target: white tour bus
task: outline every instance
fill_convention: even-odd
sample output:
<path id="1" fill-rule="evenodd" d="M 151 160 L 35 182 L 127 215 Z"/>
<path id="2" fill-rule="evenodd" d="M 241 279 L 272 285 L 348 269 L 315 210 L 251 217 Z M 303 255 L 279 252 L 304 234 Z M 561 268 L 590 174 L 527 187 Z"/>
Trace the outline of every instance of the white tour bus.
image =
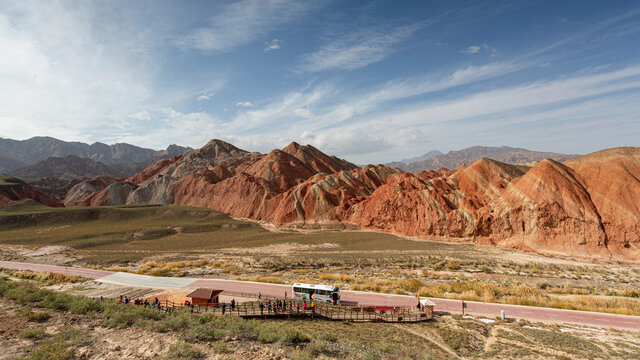
<path id="1" fill-rule="evenodd" d="M 326 302 L 336 304 L 340 298 L 339 288 L 334 286 L 324 285 L 317 285 L 309 284 L 295 283 L 292 287 L 293 298 L 302 299 L 312 299 L 312 297 L 315 301 Z"/>

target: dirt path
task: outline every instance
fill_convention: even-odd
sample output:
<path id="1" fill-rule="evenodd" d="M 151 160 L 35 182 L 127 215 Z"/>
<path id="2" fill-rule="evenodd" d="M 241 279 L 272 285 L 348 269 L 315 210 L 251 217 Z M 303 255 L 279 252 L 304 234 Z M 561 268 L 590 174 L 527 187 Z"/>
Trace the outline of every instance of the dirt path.
<path id="1" fill-rule="evenodd" d="M 393 324 L 393 326 L 399 329 L 424 339 L 435 345 L 439 348 L 452 356 L 457 359 L 461 359 L 453 350 L 446 346 L 434 340 L 428 336 L 424 334 L 414 330 L 398 324 Z"/>

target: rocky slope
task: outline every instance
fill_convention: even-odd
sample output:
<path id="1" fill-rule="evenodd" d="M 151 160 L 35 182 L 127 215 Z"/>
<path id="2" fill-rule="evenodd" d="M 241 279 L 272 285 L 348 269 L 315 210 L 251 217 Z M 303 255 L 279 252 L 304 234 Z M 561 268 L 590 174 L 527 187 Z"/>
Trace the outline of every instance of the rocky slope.
<path id="1" fill-rule="evenodd" d="M 638 149 L 614 149 L 577 158 L 564 164 L 546 158 L 533 166 L 513 165 L 485 158 L 454 170 L 441 169 L 410 173 L 383 165 L 358 167 L 344 160 L 329 156 L 312 147 L 294 143 L 266 154 L 250 153 L 219 140 L 213 140 L 204 147 L 174 158 L 158 162 L 125 181 L 115 182 L 81 200 L 88 192 L 75 198 L 73 204 L 96 205 L 150 203 L 201 206 L 217 209 L 234 217 L 255 219 L 283 226 L 315 228 L 325 226 L 358 227 L 450 241 L 466 241 L 559 255 L 610 260 L 640 261 L 638 230 L 640 215 L 640 157 Z"/>
<path id="2" fill-rule="evenodd" d="M 388 165 L 398 167 L 405 171 L 412 172 L 416 172 L 440 168 L 455 169 L 459 167 L 468 165 L 479 159 L 484 157 L 511 164 L 530 164 L 548 158 L 561 162 L 579 156 L 577 155 L 563 154 L 547 152 L 530 151 L 526 149 L 506 147 L 507 146 L 497 147 L 475 146 L 457 151 L 451 151 L 445 154 L 430 152 L 418 158 L 404 160 L 400 162 L 389 163 Z"/>
<path id="3" fill-rule="evenodd" d="M 33 187 L 19 179 L 10 177 L 0 177 L 0 206 L 9 205 L 24 199 L 32 199 L 40 203 L 48 206 L 57 207 L 64 206 L 54 199 L 40 192 Z"/>

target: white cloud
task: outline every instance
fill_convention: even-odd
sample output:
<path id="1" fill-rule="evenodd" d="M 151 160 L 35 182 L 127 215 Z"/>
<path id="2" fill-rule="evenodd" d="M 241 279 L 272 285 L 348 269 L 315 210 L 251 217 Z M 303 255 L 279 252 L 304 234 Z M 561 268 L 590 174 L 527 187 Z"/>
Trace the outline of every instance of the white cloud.
<path id="1" fill-rule="evenodd" d="M 294 114 L 302 118 L 308 119 L 314 116 L 313 115 L 308 109 L 302 108 L 298 108 L 294 110 Z"/>
<path id="2" fill-rule="evenodd" d="M 197 97 L 197 101 L 199 101 L 210 100 L 211 98 L 214 94 L 211 92 L 206 92 L 201 94 Z"/>
<path id="3" fill-rule="evenodd" d="M 348 34 L 312 53 L 306 54 L 301 57 L 301 64 L 297 70 L 303 72 L 319 72 L 329 70 L 353 70 L 361 68 L 373 63 L 381 61 L 393 52 L 393 46 L 401 42 L 406 40 L 417 31 L 425 26 L 422 22 L 408 26 L 398 27 L 389 31 L 375 28 L 362 29 Z"/>
<path id="4" fill-rule="evenodd" d="M 248 108 L 250 107 L 254 107 L 254 105 L 249 101 L 241 101 L 236 103 L 236 106 Z"/>
<path id="5" fill-rule="evenodd" d="M 137 127 L 132 128 L 128 134 L 123 132 L 119 133 L 119 141 L 121 141 L 152 148 L 157 148 L 166 146 L 179 140 L 181 145 L 196 147 L 200 147 L 213 138 L 217 138 L 224 139 L 228 138 L 224 132 L 220 121 L 211 115 L 204 111 L 183 113 L 170 107 L 147 111 L 153 124 L 151 128 L 143 130 Z"/>
<path id="6" fill-rule="evenodd" d="M 287 23 L 298 21 L 310 12 L 323 5 L 324 1 L 303 2 L 284 0 L 243 0 L 225 6 L 212 17 L 210 23 L 206 26 L 198 28 L 193 31 L 174 40 L 174 44 L 184 49 L 195 49 L 207 52 L 227 52 L 251 42 Z"/>
<path id="7" fill-rule="evenodd" d="M 467 48 L 460 51 L 461 53 L 466 54 L 478 54 L 481 52 L 488 52 L 490 57 L 494 57 L 498 54 L 496 49 L 491 47 L 486 44 L 482 44 L 480 45 L 472 45 Z"/>
<path id="8" fill-rule="evenodd" d="M 276 50 L 280 49 L 281 40 L 274 38 L 273 40 L 269 42 L 265 42 L 265 47 L 264 51 L 267 52 Z"/>
<path id="9" fill-rule="evenodd" d="M 620 70 L 572 77 L 481 92 L 452 100 L 414 105 L 414 109 L 397 113 L 392 116 L 396 124 L 413 124 L 426 121 L 440 123 L 474 118 L 513 111 L 522 111 L 530 114 L 537 107 L 557 105 L 563 102 L 585 99 L 596 96 L 603 96 L 608 94 L 640 88 L 640 66 L 625 68 Z"/>
<path id="10" fill-rule="evenodd" d="M 479 53 L 482 48 L 481 46 L 473 45 L 471 46 L 470 46 L 466 49 L 461 51 L 462 53 L 471 54 L 475 54 Z"/>
<path id="11" fill-rule="evenodd" d="M 144 111 L 140 111 L 140 112 L 128 115 L 128 118 L 145 121 L 149 121 L 151 120 L 151 116 L 149 112 L 145 110 Z"/>
<path id="12" fill-rule="evenodd" d="M 154 58 L 145 52 L 141 52 L 141 46 L 153 47 L 156 43 L 155 35 L 140 31 L 125 21 L 112 21 L 114 8 L 109 5 L 94 6 L 90 3 L 69 4 L 62 2 L 21 2 L 0 4 L 0 42 L 3 54 L 0 59 L 0 132 L 15 138 L 25 138 L 37 135 L 57 136 L 67 140 L 89 141 L 97 131 L 116 131 L 122 122 L 113 121 L 114 118 L 126 119 L 136 104 L 146 101 L 151 95 L 151 84 L 157 65 Z M 8 122 L 17 119 L 24 125 L 21 129 L 14 129 Z M 104 16 L 109 16 L 109 25 Z"/>

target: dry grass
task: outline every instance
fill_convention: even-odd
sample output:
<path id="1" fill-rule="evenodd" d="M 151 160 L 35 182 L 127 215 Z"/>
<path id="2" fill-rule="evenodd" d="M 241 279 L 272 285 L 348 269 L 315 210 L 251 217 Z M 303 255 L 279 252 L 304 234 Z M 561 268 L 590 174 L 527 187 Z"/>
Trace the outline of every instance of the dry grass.
<path id="1" fill-rule="evenodd" d="M 51 272 L 37 272 L 25 270 L 20 270 L 4 269 L 5 272 L 14 277 L 22 279 L 34 280 L 40 282 L 50 285 L 62 283 L 71 283 L 84 282 L 90 280 L 90 279 L 81 276 L 64 274 L 65 273 Z"/>
<path id="2" fill-rule="evenodd" d="M 235 280 L 244 281 L 261 282 L 265 283 L 282 284 L 286 284 L 286 283 L 281 277 L 269 276 L 256 275 L 252 276 L 239 276 L 235 278 Z"/>
<path id="3" fill-rule="evenodd" d="M 627 315 L 640 315 L 640 300 L 632 298 L 610 297 L 600 297 L 588 295 L 575 295 L 559 297 L 546 294 L 539 289 L 524 284 L 512 285 L 499 285 L 481 281 L 466 281 L 468 282 L 446 283 L 423 286 L 417 291 L 421 296 L 458 299 L 462 300 L 534 306 L 613 313 Z"/>
<path id="4" fill-rule="evenodd" d="M 341 274 L 336 274 L 322 273 L 324 274 L 319 274 L 318 273 L 317 278 L 324 281 L 328 281 L 346 283 L 350 283 L 354 281 L 354 277 L 349 275 Z"/>
<path id="5" fill-rule="evenodd" d="M 137 268 L 136 273 L 141 274 L 145 274 L 155 276 L 159 276 L 171 273 L 175 273 L 184 268 L 201 267 L 205 266 L 209 264 L 208 260 L 201 259 L 199 260 L 188 260 L 168 262 L 163 262 L 159 263 L 154 261 L 150 262 L 146 262 Z"/>

